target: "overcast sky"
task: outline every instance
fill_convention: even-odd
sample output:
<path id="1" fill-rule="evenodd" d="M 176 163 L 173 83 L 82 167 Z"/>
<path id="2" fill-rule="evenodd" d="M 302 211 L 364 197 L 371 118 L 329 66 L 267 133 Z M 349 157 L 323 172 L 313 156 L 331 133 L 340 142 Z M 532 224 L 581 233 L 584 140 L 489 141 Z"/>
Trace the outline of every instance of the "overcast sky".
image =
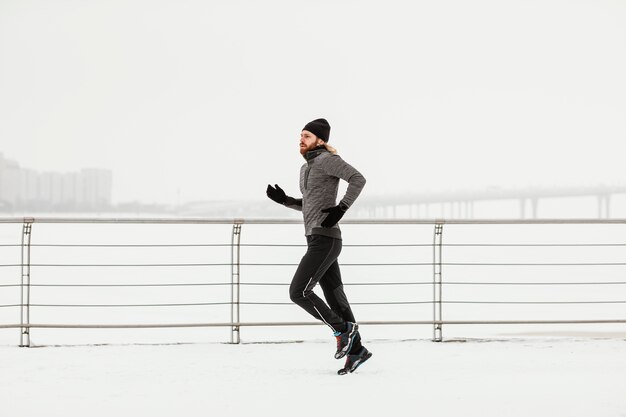
<path id="1" fill-rule="evenodd" d="M 0 0 L 0 153 L 36 170 L 73 171 L 89 166 L 113 170 L 115 202 L 134 200 L 161 203 L 196 200 L 264 198 L 266 183 L 279 183 L 290 195 L 298 195 L 298 172 L 303 160 L 298 151 L 299 132 L 307 122 L 325 116 L 332 126 L 330 143 L 369 180 L 363 194 L 377 196 L 395 192 L 559 185 L 624 184 L 624 151 L 626 125 L 626 1 L 553 1 L 472 1 L 220 0 L 101 0 Z"/>

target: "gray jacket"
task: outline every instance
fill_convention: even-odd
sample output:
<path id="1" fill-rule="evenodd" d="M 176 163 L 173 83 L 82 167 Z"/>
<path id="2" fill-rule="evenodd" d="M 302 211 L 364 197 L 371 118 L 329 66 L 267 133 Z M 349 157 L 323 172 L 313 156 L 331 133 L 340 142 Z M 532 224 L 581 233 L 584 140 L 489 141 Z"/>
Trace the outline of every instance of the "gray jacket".
<path id="1" fill-rule="evenodd" d="M 341 239 L 341 231 L 338 224 L 330 228 L 322 227 L 321 224 L 328 214 L 320 212 L 323 209 L 335 206 L 338 192 L 339 179 L 343 179 L 349 183 L 344 197 L 340 200 L 339 205 L 346 210 L 350 208 L 362 190 L 366 182 L 365 178 L 353 167 L 347 163 L 338 155 L 333 155 L 323 147 L 319 147 L 307 152 L 304 156 L 307 161 L 301 168 L 300 175 L 300 190 L 303 198 L 297 199 L 288 196 L 285 206 L 303 212 L 305 231 L 305 236 L 316 234 Z"/>

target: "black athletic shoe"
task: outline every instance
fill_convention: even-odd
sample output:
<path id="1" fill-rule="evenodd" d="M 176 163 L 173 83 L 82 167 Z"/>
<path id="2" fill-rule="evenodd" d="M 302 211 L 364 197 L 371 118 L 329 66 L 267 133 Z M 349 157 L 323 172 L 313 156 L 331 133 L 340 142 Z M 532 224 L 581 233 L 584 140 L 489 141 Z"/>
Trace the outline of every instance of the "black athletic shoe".
<path id="1" fill-rule="evenodd" d="M 361 349 L 355 354 L 351 354 L 347 355 L 347 358 L 343 369 L 338 370 L 338 375 L 343 375 L 354 372 L 355 370 L 372 356 L 372 353 L 368 351 L 365 347 L 361 347 Z"/>
<path id="2" fill-rule="evenodd" d="M 338 332 L 333 333 L 337 340 L 337 350 L 335 354 L 335 359 L 340 359 L 345 356 L 347 352 L 349 352 L 352 347 L 353 343 L 358 332 L 358 325 L 355 323 L 347 322 L 347 327 L 346 331 L 342 333 Z"/>

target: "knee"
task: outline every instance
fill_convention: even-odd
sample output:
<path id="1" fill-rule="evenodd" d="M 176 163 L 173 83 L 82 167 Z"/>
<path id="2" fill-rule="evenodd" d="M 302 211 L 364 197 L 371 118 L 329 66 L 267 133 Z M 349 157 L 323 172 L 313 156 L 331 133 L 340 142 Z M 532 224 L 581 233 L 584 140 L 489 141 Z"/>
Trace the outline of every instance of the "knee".
<path id="1" fill-rule="evenodd" d="M 289 294 L 291 301 L 297 304 L 300 304 L 311 292 L 311 290 L 306 288 L 302 288 L 301 286 L 292 286 L 294 285 L 290 286 Z"/>
<path id="2" fill-rule="evenodd" d="M 304 298 L 303 295 L 302 290 L 295 287 L 296 286 L 291 286 L 289 290 L 289 296 L 291 301 L 297 304 Z"/>

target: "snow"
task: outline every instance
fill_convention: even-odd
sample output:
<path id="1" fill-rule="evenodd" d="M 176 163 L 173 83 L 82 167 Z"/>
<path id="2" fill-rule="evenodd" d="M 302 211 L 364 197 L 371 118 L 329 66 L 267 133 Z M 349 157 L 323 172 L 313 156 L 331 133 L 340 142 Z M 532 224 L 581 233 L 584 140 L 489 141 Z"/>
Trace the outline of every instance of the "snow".
<path id="1" fill-rule="evenodd" d="M 333 339 L 293 343 L 254 343 L 235 345 L 216 343 L 149 345 L 107 345 L 51 346 L 36 348 L 0 347 L 0 400 L 2 415 L 37 416 L 203 416 L 226 415 L 316 416 L 341 414 L 375 416 L 389 413 L 437 416 L 626 416 L 626 402 L 623 391 L 626 372 L 625 339 L 551 338 L 469 339 L 440 343 L 423 340 L 364 340 L 375 356 L 353 374 L 338 376 L 336 372 L 344 360 L 333 360 Z"/>

